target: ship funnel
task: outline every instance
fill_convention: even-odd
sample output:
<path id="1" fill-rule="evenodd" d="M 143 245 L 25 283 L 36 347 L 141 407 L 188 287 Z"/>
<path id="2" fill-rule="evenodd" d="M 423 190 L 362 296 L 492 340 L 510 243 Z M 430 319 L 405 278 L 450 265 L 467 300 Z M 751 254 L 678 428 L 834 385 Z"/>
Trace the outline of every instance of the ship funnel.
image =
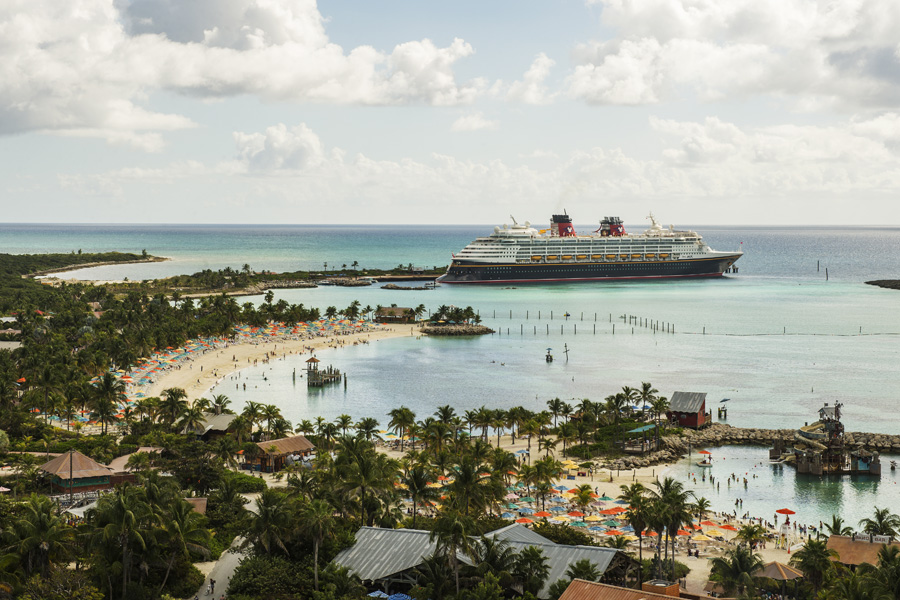
<path id="1" fill-rule="evenodd" d="M 570 216 L 563 214 L 565 215 L 552 215 L 551 220 L 551 231 L 561 237 L 574 237 L 576 234 Z"/>

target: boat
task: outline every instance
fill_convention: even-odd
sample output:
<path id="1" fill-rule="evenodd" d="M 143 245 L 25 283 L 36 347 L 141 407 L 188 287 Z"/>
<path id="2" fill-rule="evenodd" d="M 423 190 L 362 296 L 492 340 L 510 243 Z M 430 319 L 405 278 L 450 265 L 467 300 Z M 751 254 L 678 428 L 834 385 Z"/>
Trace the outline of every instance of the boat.
<path id="1" fill-rule="evenodd" d="M 700 461 L 696 462 L 696 465 L 700 467 L 709 468 L 713 466 L 711 461 L 702 460 L 704 461 Z"/>
<path id="2" fill-rule="evenodd" d="M 528 220 L 521 225 L 513 217 L 511 225 L 496 226 L 490 235 L 478 238 L 453 255 L 448 271 L 437 280 L 449 284 L 555 282 L 704 277 L 722 277 L 742 255 L 741 251 L 715 251 L 704 242 L 701 235 L 693 231 L 662 227 L 650 213 L 650 227 L 641 233 L 628 233 L 619 217 L 603 217 L 599 228 L 589 233 L 577 234 L 571 217 L 565 211 L 551 216 L 549 227 L 534 228 Z"/>

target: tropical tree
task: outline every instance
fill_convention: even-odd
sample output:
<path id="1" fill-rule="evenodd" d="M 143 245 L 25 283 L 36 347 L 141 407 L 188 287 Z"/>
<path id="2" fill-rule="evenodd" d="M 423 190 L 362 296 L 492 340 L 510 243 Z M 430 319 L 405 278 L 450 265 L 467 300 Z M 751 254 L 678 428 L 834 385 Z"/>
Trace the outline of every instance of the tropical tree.
<path id="1" fill-rule="evenodd" d="M 883 535 L 892 537 L 897 537 L 900 526 L 900 516 L 891 513 L 889 508 L 880 509 L 875 506 L 872 518 L 864 518 L 859 521 L 859 525 L 862 529 L 864 533 L 874 535 Z"/>
<path id="2" fill-rule="evenodd" d="M 303 528 L 313 539 L 314 551 L 314 582 L 315 590 L 318 591 L 319 581 L 319 562 L 318 558 L 320 545 L 331 532 L 334 525 L 333 510 L 325 501 L 316 499 L 305 505 L 301 513 L 301 524 Z"/>
<path id="3" fill-rule="evenodd" d="M 831 523 L 825 523 L 824 527 L 830 535 L 851 536 L 853 532 L 851 527 L 844 525 L 843 519 L 833 513 Z"/>
<path id="4" fill-rule="evenodd" d="M 187 395 L 184 389 L 178 387 L 174 387 L 163 390 L 161 399 L 158 408 L 158 413 L 162 422 L 170 426 L 176 422 L 187 407 Z"/>
<path id="5" fill-rule="evenodd" d="M 710 579 L 722 585 L 726 596 L 733 596 L 737 594 L 744 594 L 753 588 L 758 580 L 755 575 L 764 565 L 762 558 L 748 547 L 741 545 L 727 551 L 725 556 L 710 559 L 711 564 Z"/>
<path id="6" fill-rule="evenodd" d="M 837 552 L 828 548 L 827 541 L 809 538 L 802 548 L 794 553 L 790 560 L 790 564 L 797 567 L 804 575 L 809 583 L 813 586 L 816 597 L 823 583 L 830 572 L 835 568 L 832 559 L 838 557 Z"/>
<path id="7" fill-rule="evenodd" d="M 549 559 L 544 555 L 542 550 L 535 546 L 528 546 L 520 551 L 516 563 L 514 574 L 522 586 L 523 593 L 529 593 L 536 597 L 545 584 L 550 572 Z"/>
<path id="8" fill-rule="evenodd" d="M 165 516 L 161 521 L 164 535 L 160 536 L 168 547 L 168 556 L 165 575 L 157 593 L 161 594 L 167 582 L 176 558 L 180 556 L 188 560 L 192 553 L 208 557 L 210 536 L 209 530 L 205 526 L 205 518 L 194 510 L 191 504 L 181 499 L 177 499 L 166 507 Z"/>
<path id="9" fill-rule="evenodd" d="M 401 483 L 406 486 L 407 493 L 412 501 L 412 509 L 413 517 L 412 528 L 416 529 L 417 508 L 423 503 L 437 498 L 439 492 L 434 488 L 428 486 L 434 480 L 435 476 L 434 472 L 426 466 L 421 464 L 418 464 L 411 467 L 407 472 L 405 476 L 401 479 Z"/>
<path id="10" fill-rule="evenodd" d="M 13 553 L 7 557 L 22 567 L 26 577 L 36 574 L 46 577 L 50 568 L 55 564 L 64 564 L 72 554 L 75 547 L 73 535 L 74 531 L 56 512 L 54 503 L 47 497 L 32 495 L 21 507 L 18 518 L 12 519 L 3 532 L 3 538 L 8 552 Z"/>
<path id="11" fill-rule="evenodd" d="M 126 398 L 125 391 L 125 384 L 111 373 L 104 373 L 94 386 L 92 402 L 93 407 L 92 416 L 102 424 L 102 432 L 105 434 L 108 428 L 108 424 L 114 419 L 119 404 L 124 403 Z"/>
<path id="12" fill-rule="evenodd" d="M 280 552 L 287 556 L 289 554 L 287 544 L 292 538 L 294 527 L 291 502 L 288 496 L 271 488 L 263 491 L 256 500 L 256 509 L 250 519 L 248 527 L 245 533 L 243 546 L 253 546 L 256 552 L 262 554 L 276 554 Z"/>
<path id="13" fill-rule="evenodd" d="M 454 573 L 456 593 L 458 596 L 460 591 L 459 574 L 459 566 L 458 555 L 462 553 L 467 555 L 471 554 L 472 544 L 471 535 L 475 528 L 474 520 L 462 513 L 453 510 L 443 511 L 435 521 L 429 539 L 437 542 L 435 553 L 445 557 L 449 562 Z"/>

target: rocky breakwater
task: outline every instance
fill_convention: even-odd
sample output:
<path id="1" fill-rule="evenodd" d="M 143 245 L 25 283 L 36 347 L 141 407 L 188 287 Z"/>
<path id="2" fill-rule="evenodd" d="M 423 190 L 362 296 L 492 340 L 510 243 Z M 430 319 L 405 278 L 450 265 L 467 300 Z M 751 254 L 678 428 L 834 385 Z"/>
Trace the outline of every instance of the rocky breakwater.
<path id="1" fill-rule="evenodd" d="M 438 336 L 467 336 L 491 334 L 495 331 L 485 326 L 469 324 L 454 324 L 452 325 L 426 325 L 422 326 L 421 331 L 429 335 Z"/>

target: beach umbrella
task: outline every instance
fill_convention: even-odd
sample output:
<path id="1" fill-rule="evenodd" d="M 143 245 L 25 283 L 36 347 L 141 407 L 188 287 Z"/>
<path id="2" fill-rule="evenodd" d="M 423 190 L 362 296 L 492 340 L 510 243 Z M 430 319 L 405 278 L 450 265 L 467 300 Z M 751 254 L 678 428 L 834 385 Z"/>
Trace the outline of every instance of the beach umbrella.
<path id="1" fill-rule="evenodd" d="M 614 500 L 612 499 L 614 498 L 609 497 L 605 494 L 599 498 L 602 501 L 606 501 L 606 502 Z"/>
<path id="2" fill-rule="evenodd" d="M 412 599 L 409 595 L 402 593 L 396 593 L 389 596 L 387 600 L 412 600 Z"/>
<path id="3" fill-rule="evenodd" d="M 378 590 L 368 593 L 368 597 L 379 598 L 389 598 L 389 595 L 382 591 Z"/>
<path id="4" fill-rule="evenodd" d="M 511 492 L 505 496 L 505 499 L 510 500 L 514 499 L 518 499 L 520 497 L 516 494 Z"/>
<path id="5" fill-rule="evenodd" d="M 568 522 L 568 517 L 562 516 L 558 516 L 556 517 L 555 517 L 551 520 L 558 522 Z"/>
<path id="6" fill-rule="evenodd" d="M 705 520 L 700 522 L 700 525 L 705 526 L 711 526 L 709 527 L 717 526 L 717 524 L 713 522 L 708 520 Z"/>
<path id="7" fill-rule="evenodd" d="M 775 511 L 777 513 L 785 515 L 790 515 L 797 514 L 793 511 L 787 508 L 783 508 Z"/>
<path id="8" fill-rule="evenodd" d="M 544 517 L 544 518 L 553 516 L 551 515 L 553 514 L 547 511 L 540 511 L 534 513 L 534 516 L 539 517 Z"/>
<path id="9" fill-rule="evenodd" d="M 550 510 L 554 512 L 564 512 L 567 510 L 563 507 L 559 506 L 554 506 L 556 507 L 551 507 Z"/>
<path id="10" fill-rule="evenodd" d="M 606 530 L 604 529 L 606 528 L 598 525 L 595 525 L 588 528 L 590 529 L 588 530 L 597 532 Z"/>
<path id="11" fill-rule="evenodd" d="M 700 454 L 711 455 L 711 452 L 704 450 L 702 450 L 698 452 Z"/>
<path id="12" fill-rule="evenodd" d="M 581 521 L 577 521 L 569 524 L 572 526 L 577 527 L 587 527 L 587 525 L 585 522 Z"/>
<path id="13" fill-rule="evenodd" d="M 629 534 L 630 535 L 624 535 L 623 538 L 630 542 L 633 541 L 637 541 L 639 538 L 637 536 Z"/>
<path id="14" fill-rule="evenodd" d="M 528 524 L 533 523 L 533 520 L 528 518 L 523 517 L 518 519 L 517 520 L 516 518 L 515 523 L 522 524 Z"/>
<path id="15" fill-rule="evenodd" d="M 591 515 L 584 518 L 585 521 L 592 522 L 600 521 L 603 519 L 599 516 L 595 515 Z"/>
<path id="16" fill-rule="evenodd" d="M 525 508 L 521 508 L 517 511 L 521 514 L 533 514 L 534 510 L 530 508 L 524 507 Z"/>
<path id="17" fill-rule="evenodd" d="M 555 496 L 551 498 L 551 502 L 558 503 L 563 503 L 567 502 L 565 499 L 559 496 Z"/>
<path id="18" fill-rule="evenodd" d="M 705 535 L 701 534 L 697 534 L 691 538 L 695 541 L 712 541 L 712 539 Z"/>
<path id="19" fill-rule="evenodd" d="M 509 512 L 505 512 L 501 514 L 501 518 L 506 519 L 511 519 L 515 518 L 515 514 Z"/>
<path id="20" fill-rule="evenodd" d="M 722 525 L 721 524 L 720 529 L 726 530 L 734 532 L 737 532 L 738 530 L 737 528 L 731 525 L 725 524 L 727 525 Z"/>
<path id="21" fill-rule="evenodd" d="M 617 530 L 613 529 L 611 529 L 604 532 L 605 535 L 615 536 L 624 535 L 622 531 Z"/>
<path id="22" fill-rule="evenodd" d="M 706 534 L 710 536 L 723 536 L 722 532 L 714 529 L 709 529 L 711 530 L 707 530 Z"/>
<path id="23" fill-rule="evenodd" d="M 603 524 L 609 527 L 618 527 L 619 525 L 618 521 L 613 520 L 610 520 L 603 522 Z"/>
<path id="24" fill-rule="evenodd" d="M 534 498 L 529 496 L 525 496 L 520 499 L 521 504 L 522 503 L 531 503 L 536 502 Z"/>
<path id="25" fill-rule="evenodd" d="M 568 511 L 568 515 L 574 517 L 585 517 L 584 513 L 577 511 L 570 511 L 569 513 Z"/>
<path id="26" fill-rule="evenodd" d="M 506 508 L 510 510 L 518 510 L 519 507 L 517 505 L 510 503 L 509 503 L 505 505 Z"/>
<path id="27" fill-rule="evenodd" d="M 680 536 L 690 536 L 691 534 L 690 532 L 683 529 L 679 529 L 677 532 L 677 535 Z"/>
<path id="28" fill-rule="evenodd" d="M 565 486 L 561 485 L 555 485 L 557 486 L 553 486 L 553 489 L 560 491 L 566 491 L 569 489 Z"/>

